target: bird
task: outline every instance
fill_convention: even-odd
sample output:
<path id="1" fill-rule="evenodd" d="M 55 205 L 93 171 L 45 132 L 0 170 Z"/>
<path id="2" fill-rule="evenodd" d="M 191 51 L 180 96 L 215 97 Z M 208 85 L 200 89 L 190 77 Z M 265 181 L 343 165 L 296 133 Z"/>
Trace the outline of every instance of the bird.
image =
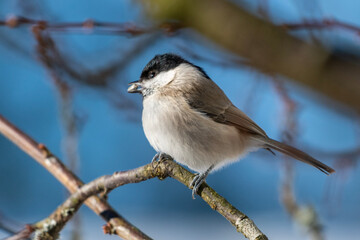
<path id="1" fill-rule="evenodd" d="M 201 185 L 210 173 L 243 158 L 249 153 L 259 149 L 274 150 L 313 166 L 326 174 L 334 173 L 334 169 L 317 160 L 306 153 L 289 145 L 270 138 L 265 131 L 261 128 L 242 111 L 235 106 L 221 89 L 208 75 L 202 68 L 173 53 L 166 53 L 154 56 L 147 64 L 142 71 L 139 80 L 129 83 L 128 93 L 140 93 L 143 97 L 142 125 L 146 137 L 151 145 L 157 152 L 152 161 L 155 161 L 164 157 L 169 156 L 179 163 L 186 166 L 197 173 L 189 186 L 192 190 L 192 196 L 194 199 Z"/>

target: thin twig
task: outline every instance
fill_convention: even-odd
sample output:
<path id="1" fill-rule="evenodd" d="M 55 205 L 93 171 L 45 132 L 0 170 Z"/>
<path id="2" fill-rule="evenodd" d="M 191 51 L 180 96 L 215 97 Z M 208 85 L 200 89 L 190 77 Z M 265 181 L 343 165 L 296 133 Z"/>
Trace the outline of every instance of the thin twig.
<path id="1" fill-rule="evenodd" d="M 13 221 L 13 220 L 6 217 L 1 213 L 0 214 L 0 230 L 1 230 L 8 233 L 9 234 L 15 234 L 16 232 L 15 228 L 19 228 L 20 224 L 16 222 Z"/>
<path id="2" fill-rule="evenodd" d="M 0 20 L 0 26 L 6 26 L 12 28 L 14 28 L 26 25 L 41 25 L 49 31 L 60 32 L 92 33 L 95 31 L 98 33 L 117 34 L 126 34 L 132 36 L 153 32 L 159 29 L 162 29 L 171 34 L 184 27 L 177 22 L 166 22 L 153 27 L 142 27 L 130 22 L 121 23 L 111 22 L 101 22 L 90 19 L 80 22 L 65 22 L 53 23 L 43 20 L 29 18 L 21 16 L 11 15 L 5 20 Z M 355 25 L 332 18 L 325 18 L 323 19 L 303 19 L 302 22 L 293 22 L 283 23 L 279 25 L 287 30 L 312 29 L 319 29 L 317 30 L 335 28 L 347 30 L 360 34 L 360 27 Z M 263 14 L 264 9 L 259 6 L 259 12 Z"/>
<path id="3" fill-rule="evenodd" d="M 40 61 L 44 67 L 48 72 L 55 83 L 57 85 L 65 86 L 71 90 L 78 82 L 83 86 L 87 86 L 108 91 L 108 97 L 115 106 L 124 110 L 132 110 L 136 108 L 136 104 L 121 92 L 117 91 L 113 86 L 112 81 L 115 79 L 114 76 L 126 68 L 129 63 L 149 46 L 158 39 L 156 34 L 150 34 L 127 49 L 127 51 L 119 55 L 120 57 L 115 61 L 102 68 L 94 70 L 89 70 L 87 69 L 79 63 L 74 61 L 73 57 L 62 53 L 47 30 L 43 30 L 40 25 L 35 25 L 32 29 L 33 34 L 37 42 L 36 49 L 37 54 Z"/>
<path id="4" fill-rule="evenodd" d="M 294 190 L 294 166 L 292 161 L 289 161 L 288 156 L 283 155 L 285 167 L 284 170 L 284 178 L 282 182 L 281 194 L 281 198 L 286 210 L 294 221 L 305 229 L 313 240 L 320 240 L 324 239 L 322 231 L 322 225 L 318 217 L 316 210 L 311 205 L 302 206 L 298 204 Z M 274 86 L 284 106 L 284 116 L 285 122 L 283 132 L 283 141 L 291 145 L 295 143 L 294 139 L 298 132 L 298 125 L 296 120 L 296 116 L 298 112 L 298 105 L 289 95 L 282 82 L 277 79 L 273 79 Z"/>
<path id="5" fill-rule="evenodd" d="M 89 183 L 84 185 L 74 193 L 47 218 L 35 224 L 36 228 L 42 230 L 43 226 L 46 226 L 46 233 L 52 236 L 57 235 L 60 231 L 76 212 L 85 200 L 91 196 L 104 192 L 108 192 L 120 186 L 131 183 L 138 183 L 156 177 L 163 179 L 169 176 L 177 180 L 188 187 L 195 175 L 173 161 L 168 159 L 157 162 L 151 163 L 136 169 L 121 172 L 117 172 L 112 175 L 103 176 Z M 200 195 L 211 207 L 222 215 L 235 226 L 237 231 L 241 233 L 248 239 L 267 239 L 265 235 L 257 228 L 253 221 L 244 214 L 238 210 L 206 184 L 203 184 L 200 190 Z"/>
<path id="6" fill-rule="evenodd" d="M 49 171 L 54 177 L 58 180 L 72 193 L 74 192 L 83 185 L 82 181 L 75 175 L 55 156 L 42 144 L 38 143 L 13 125 L 0 115 L 0 132 Z M 112 226 L 115 233 L 124 239 L 151 239 L 117 213 L 105 200 L 93 195 L 92 197 L 86 200 L 85 204 Z"/>
<path id="7" fill-rule="evenodd" d="M 12 28 L 29 25 L 36 25 L 40 26 L 44 29 L 55 32 L 61 32 L 92 33 L 95 31 L 98 33 L 121 35 L 135 36 L 162 30 L 171 35 L 172 34 L 183 27 L 177 22 L 165 22 L 153 27 L 141 27 L 129 22 L 122 23 L 106 22 L 95 21 L 91 19 L 88 19 L 82 22 L 53 23 L 43 20 L 39 20 L 25 17 L 21 16 L 11 15 L 5 20 L 0 20 L 0 26 L 6 26 Z"/>
<path id="8" fill-rule="evenodd" d="M 25 228 L 16 234 L 9 237 L 4 240 L 25 240 L 30 239 L 30 235 L 36 230 L 30 225 L 26 225 Z"/>
<path id="9" fill-rule="evenodd" d="M 328 29 L 335 28 L 351 31 L 357 33 L 355 34 L 360 34 L 360 27 L 334 19 L 328 18 L 327 19 L 317 20 L 313 20 L 305 19 L 301 22 L 295 23 L 284 23 L 279 26 L 281 26 L 288 30 L 293 30 L 308 29 L 306 30 L 315 29 L 320 30 L 324 29 Z"/>

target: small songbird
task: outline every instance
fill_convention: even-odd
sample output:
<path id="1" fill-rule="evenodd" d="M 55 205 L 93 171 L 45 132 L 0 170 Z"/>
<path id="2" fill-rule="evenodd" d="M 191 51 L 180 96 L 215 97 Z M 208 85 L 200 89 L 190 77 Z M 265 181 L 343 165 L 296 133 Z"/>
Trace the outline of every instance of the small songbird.
<path id="1" fill-rule="evenodd" d="M 199 173 L 194 178 L 190 186 L 194 188 L 192 194 L 193 198 L 209 173 L 241 158 L 250 152 L 262 148 L 270 151 L 275 150 L 311 165 L 328 174 L 335 172 L 332 168 L 315 159 L 309 155 L 293 147 L 269 138 L 263 129 L 262 129 L 244 113 L 235 106 L 231 102 L 225 94 L 210 78 L 203 69 L 189 62 L 177 55 L 169 54 L 156 55 L 145 67 L 142 72 L 139 80 L 131 83 L 128 89 L 128 93 L 141 93 L 143 97 L 143 104 L 142 123 L 145 134 L 152 147 L 157 151 L 153 161 L 167 154 L 180 163 Z"/>

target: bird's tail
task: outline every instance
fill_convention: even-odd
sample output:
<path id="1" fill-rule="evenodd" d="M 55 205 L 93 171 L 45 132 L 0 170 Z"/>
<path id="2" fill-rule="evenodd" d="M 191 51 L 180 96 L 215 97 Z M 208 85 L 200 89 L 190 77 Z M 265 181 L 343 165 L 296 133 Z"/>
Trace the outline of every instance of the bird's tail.
<path id="1" fill-rule="evenodd" d="M 265 142 L 265 148 L 270 148 L 285 154 L 298 160 L 306 163 L 315 167 L 321 171 L 328 175 L 334 172 L 335 172 L 335 170 L 321 162 L 312 157 L 304 152 L 286 144 L 277 141 L 269 138 L 267 138 Z"/>

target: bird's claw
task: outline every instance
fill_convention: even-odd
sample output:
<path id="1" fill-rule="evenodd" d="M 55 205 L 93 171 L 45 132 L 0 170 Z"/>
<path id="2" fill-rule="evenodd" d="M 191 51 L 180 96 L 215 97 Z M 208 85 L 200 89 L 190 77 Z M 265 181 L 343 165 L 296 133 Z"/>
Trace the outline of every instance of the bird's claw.
<path id="1" fill-rule="evenodd" d="M 157 161 L 161 161 L 167 159 L 172 159 L 171 156 L 170 156 L 167 154 L 163 152 L 160 152 L 156 153 L 151 162 L 153 163 Z"/>
<path id="2" fill-rule="evenodd" d="M 202 183 L 204 182 L 208 175 L 211 171 L 213 169 L 214 165 L 212 165 L 204 172 L 199 174 L 195 174 L 197 175 L 195 176 L 190 184 L 190 189 L 192 186 L 192 198 L 195 199 L 195 195 L 196 195 Z"/>
<path id="3" fill-rule="evenodd" d="M 160 153 L 158 153 L 160 152 L 156 153 L 154 157 L 152 158 L 151 163 L 153 163 L 159 159 Z"/>
<path id="4" fill-rule="evenodd" d="M 196 195 L 201 184 L 204 182 L 205 178 L 203 178 L 202 179 L 201 174 L 197 174 L 193 179 L 191 183 L 190 182 L 190 187 L 194 188 L 192 190 L 192 198 L 195 199 L 195 195 Z"/>

